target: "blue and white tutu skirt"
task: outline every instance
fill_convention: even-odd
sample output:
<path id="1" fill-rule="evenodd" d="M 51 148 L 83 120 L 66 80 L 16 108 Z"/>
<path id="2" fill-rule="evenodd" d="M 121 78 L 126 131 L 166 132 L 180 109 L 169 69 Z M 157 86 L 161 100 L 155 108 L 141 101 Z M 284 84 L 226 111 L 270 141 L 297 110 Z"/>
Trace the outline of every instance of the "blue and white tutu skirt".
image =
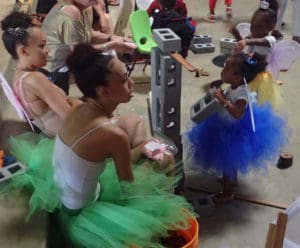
<path id="1" fill-rule="evenodd" d="M 233 178 L 237 172 L 242 174 L 246 174 L 252 169 L 256 169 L 266 167 L 269 162 L 276 161 L 283 148 L 288 142 L 288 131 L 285 120 L 281 117 L 274 113 L 270 104 L 266 103 L 261 105 L 253 104 L 253 110 L 256 128 L 254 133 L 252 129 L 249 108 L 247 108 L 243 116 L 239 119 L 235 119 L 227 113 L 215 113 L 205 121 L 194 126 L 187 134 L 189 145 L 188 151 L 192 158 L 193 162 L 192 169 L 197 169 L 201 168 L 207 170 L 214 170 L 221 172 L 225 175 Z"/>

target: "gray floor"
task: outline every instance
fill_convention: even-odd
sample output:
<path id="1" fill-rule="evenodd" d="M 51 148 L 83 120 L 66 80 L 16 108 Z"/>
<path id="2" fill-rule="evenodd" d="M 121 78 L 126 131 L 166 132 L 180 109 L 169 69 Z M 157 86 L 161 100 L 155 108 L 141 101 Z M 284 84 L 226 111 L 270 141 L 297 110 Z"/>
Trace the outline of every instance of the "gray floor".
<path id="1" fill-rule="evenodd" d="M 285 149 L 293 154 L 294 162 L 291 168 L 282 171 L 271 165 L 268 172 L 255 173 L 239 179 L 239 185 L 236 190 L 239 194 L 289 206 L 300 193 L 300 187 L 299 183 L 300 171 L 298 167 L 300 133 L 300 110 L 297 98 L 300 94 L 300 60 L 288 71 L 280 74 L 280 78 L 284 83 L 281 87 L 285 102 L 288 121 L 292 131 L 291 144 Z M 203 211 L 199 219 L 200 227 L 200 247 L 211 248 L 251 248 L 264 247 L 269 222 L 275 218 L 280 209 L 254 204 L 239 200 L 235 200 L 230 204 L 216 206 L 214 211 Z M 198 23 L 197 34 L 210 34 L 216 47 L 215 53 L 197 55 L 190 52 L 188 59 L 196 65 L 200 65 L 210 72 L 210 76 L 197 78 L 183 69 L 182 78 L 182 133 L 187 129 L 189 117 L 189 107 L 200 97 L 204 95 L 206 85 L 211 81 L 218 79 L 221 69 L 211 63 L 212 58 L 219 54 L 219 38 L 224 37 L 230 37 L 228 30 L 233 23 L 248 21 L 251 15 L 257 6 L 258 1 L 238 1 L 233 3 L 233 20 L 228 22 L 225 18 L 225 8 L 222 1 L 218 2 L 216 12 L 218 16 L 217 23 L 213 24 L 203 22 L 201 18 L 208 13 L 208 0 L 185 0 L 190 14 Z M 45 236 L 46 226 L 45 215 L 37 215 L 28 224 L 22 221 L 26 213 L 26 195 L 12 199 L 1 199 L 0 204 L 0 247 L 26 247 L 30 248 L 45 247 Z M 133 76 L 137 82 L 135 86 L 135 96 L 129 104 L 120 107 L 119 112 L 135 111 L 147 119 L 146 98 L 149 91 L 150 65 L 144 74 L 140 66 L 134 71 Z M 25 123 L 21 123 L 1 92 L 0 116 L 2 117 L 0 127 L 0 143 L 2 148 L 6 148 L 6 140 L 8 136 L 21 132 L 28 128 Z M 204 174 L 197 174 L 187 171 L 187 186 L 196 189 L 205 187 L 209 191 L 219 191 L 221 186 L 217 183 L 214 175 Z M 9 80 L 13 72 L 14 67 L 1 44 L 0 49 L 1 58 L 0 63 L 0 68 Z M 293 2 L 289 1 L 289 5 L 284 19 L 286 23 L 283 32 L 286 38 L 290 38 L 292 7 Z M 5 16 L 13 5 L 14 0 L 0 1 L 0 17 Z M 204 193 L 189 190 L 187 195 L 195 197 L 204 197 Z M 111 7 L 114 22 L 119 7 Z M 80 95 L 73 85 L 71 93 L 74 97 Z M 188 167 L 188 159 L 185 166 Z"/>

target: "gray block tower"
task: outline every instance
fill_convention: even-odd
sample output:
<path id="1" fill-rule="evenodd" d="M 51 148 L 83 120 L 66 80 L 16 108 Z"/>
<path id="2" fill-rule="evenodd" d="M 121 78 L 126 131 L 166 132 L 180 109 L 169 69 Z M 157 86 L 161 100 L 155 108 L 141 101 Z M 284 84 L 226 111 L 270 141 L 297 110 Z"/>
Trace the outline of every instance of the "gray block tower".
<path id="1" fill-rule="evenodd" d="M 181 64 L 172 58 L 168 53 L 182 50 L 181 49 L 181 39 L 170 29 L 165 28 L 161 29 L 153 29 L 153 40 L 157 43 L 158 47 L 153 48 L 151 54 L 151 80 L 152 102 L 152 123 L 154 132 L 159 132 L 173 140 L 178 149 L 177 159 L 182 159 L 182 145 L 180 133 L 180 114 L 181 92 Z"/>

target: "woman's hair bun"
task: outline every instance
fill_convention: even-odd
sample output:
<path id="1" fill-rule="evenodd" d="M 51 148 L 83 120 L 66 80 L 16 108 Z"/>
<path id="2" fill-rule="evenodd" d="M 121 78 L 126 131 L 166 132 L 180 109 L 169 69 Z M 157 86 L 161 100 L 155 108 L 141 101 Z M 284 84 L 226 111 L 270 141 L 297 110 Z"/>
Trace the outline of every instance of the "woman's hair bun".
<path id="1" fill-rule="evenodd" d="M 6 31 L 11 28 L 17 28 L 26 29 L 31 26 L 33 26 L 31 17 L 27 14 L 22 12 L 12 12 L 12 13 L 6 16 L 1 22 L 1 27 L 3 31 Z"/>
<path id="2" fill-rule="evenodd" d="M 99 55 L 100 52 L 87 43 L 80 43 L 76 45 L 75 46 L 73 52 L 70 54 L 67 60 L 67 64 L 71 72 L 75 72 L 78 71 L 83 70 L 87 67 L 93 64 Z"/>

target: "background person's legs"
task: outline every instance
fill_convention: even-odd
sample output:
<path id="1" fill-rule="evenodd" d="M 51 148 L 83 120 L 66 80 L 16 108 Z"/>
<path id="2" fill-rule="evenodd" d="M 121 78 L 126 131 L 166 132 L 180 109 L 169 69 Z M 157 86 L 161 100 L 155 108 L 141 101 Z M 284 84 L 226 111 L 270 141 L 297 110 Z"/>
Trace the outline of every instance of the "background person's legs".
<path id="1" fill-rule="evenodd" d="M 298 41 L 296 42 L 300 43 L 300 0 L 294 0 L 293 13 L 292 26 L 292 30 L 293 40 Z"/>
<path id="2" fill-rule="evenodd" d="M 134 1 L 132 0 L 121 0 L 119 9 L 120 7 L 118 18 L 115 26 L 114 33 L 115 35 L 120 36 L 125 36 L 125 31 L 127 27 L 130 15 L 134 9 Z"/>
<path id="3" fill-rule="evenodd" d="M 281 29 L 283 21 L 283 17 L 285 13 L 287 5 L 287 0 L 283 0 L 279 1 L 279 6 L 277 18 L 277 22 L 275 27 L 271 34 L 272 35 L 278 40 L 283 38 L 283 34 L 279 31 Z"/>
<path id="4" fill-rule="evenodd" d="M 217 0 L 209 0 L 209 4 L 210 14 L 215 14 L 215 8 Z"/>
<path id="5" fill-rule="evenodd" d="M 275 28 L 275 30 L 280 30 L 281 28 L 281 24 L 282 26 L 283 19 L 287 6 L 287 4 L 288 0 L 280 0 L 279 3 L 279 7 L 278 11 L 277 22 Z"/>
<path id="6" fill-rule="evenodd" d="M 228 6 L 231 6 L 232 4 L 232 0 L 225 0 L 225 4 Z"/>
<path id="7" fill-rule="evenodd" d="M 225 0 L 226 9 L 226 13 L 227 17 L 231 17 L 232 15 L 232 9 L 231 4 L 232 6 L 232 0 Z"/>

